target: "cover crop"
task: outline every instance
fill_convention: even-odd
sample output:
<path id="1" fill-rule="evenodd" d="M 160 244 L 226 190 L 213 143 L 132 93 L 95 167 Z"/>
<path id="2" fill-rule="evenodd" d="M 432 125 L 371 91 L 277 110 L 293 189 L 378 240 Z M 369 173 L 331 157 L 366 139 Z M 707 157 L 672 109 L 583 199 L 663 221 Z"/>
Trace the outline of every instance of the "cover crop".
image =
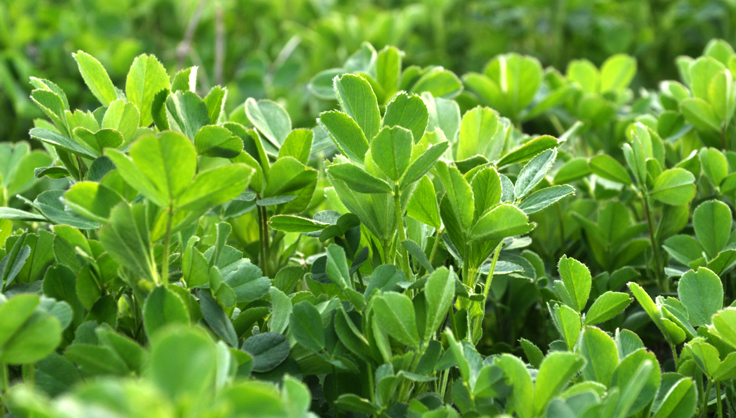
<path id="1" fill-rule="evenodd" d="M 250 99 L 230 113 L 225 107 L 227 90 L 217 86 L 200 96 L 194 66 L 171 75 L 155 57 L 143 54 L 133 61 L 124 86 L 115 86 L 99 61 L 82 51 L 73 55 L 88 89 L 100 103 L 95 110 L 71 109 L 65 92 L 51 81 L 32 77 L 32 100 L 48 118 L 37 120 L 29 135 L 44 147 L 32 151 L 28 142 L 0 144 L 0 275 L 0 359 L 2 412 L 18 417 L 259 417 L 360 416 L 418 418 L 495 416 L 538 417 L 648 417 L 733 416 L 736 378 L 735 237 L 732 211 L 736 189 L 734 50 L 717 39 L 698 57 L 677 59 L 681 78 L 635 96 L 629 87 L 638 66 L 632 57 L 615 54 L 598 67 L 585 60 L 572 61 L 563 73 L 517 53 L 493 57 L 483 69 L 459 77 L 440 66 L 403 68 L 401 50 L 364 45 L 343 66 L 315 75 L 309 91 L 334 110 L 322 112 L 311 129 L 294 129 L 289 115 L 276 101 Z M 528 121 L 552 129 L 547 136 L 523 133 Z"/>

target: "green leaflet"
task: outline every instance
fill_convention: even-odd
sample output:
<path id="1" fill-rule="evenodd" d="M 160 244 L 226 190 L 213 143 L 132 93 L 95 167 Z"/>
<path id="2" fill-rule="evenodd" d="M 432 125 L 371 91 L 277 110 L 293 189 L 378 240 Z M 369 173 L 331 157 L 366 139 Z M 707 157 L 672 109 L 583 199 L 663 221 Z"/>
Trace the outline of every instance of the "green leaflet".
<path id="1" fill-rule="evenodd" d="M 591 171 L 597 175 L 608 180 L 629 185 L 632 183 L 629 175 L 620 163 L 608 155 L 599 155 L 591 159 L 589 163 Z"/>
<path id="2" fill-rule="evenodd" d="M 591 306 L 585 317 L 585 321 L 586 325 L 592 325 L 604 322 L 618 315 L 628 307 L 632 300 L 628 295 L 624 293 L 608 291 L 597 298 Z"/>
<path id="3" fill-rule="evenodd" d="M 187 396 L 197 396 L 204 392 L 214 381 L 216 370 L 216 346 L 203 330 L 184 327 L 171 327 L 156 335 L 151 344 L 150 367 L 151 378 L 168 398 L 175 400 L 183 399 Z"/>
<path id="4" fill-rule="evenodd" d="M 517 199 L 523 198 L 527 194 L 543 179 L 556 157 L 556 149 L 547 150 L 534 157 L 520 172 L 515 185 L 514 193 Z"/>
<path id="5" fill-rule="evenodd" d="M 130 158 L 118 151 L 109 150 L 107 154 L 115 164 L 125 181 L 159 206 L 166 207 L 184 191 L 189 190 L 190 182 L 196 171 L 196 150 L 190 141 L 182 135 L 172 132 L 168 132 L 158 137 L 152 135 L 141 138 L 130 148 Z"/>
<path id="6" fill-rule="evenodd" d="M 721 281 L 718 276 L 706 268 L 698 268 L 697 271 L 690 271 L 681 277 L 678 287 L 678 295 L 680 300 L 687 309 L 690 321 L 696 326 L 702 326 L 711 324 L 711 317 L 723 307 L 723 289 Z"/>
<path id="7" fill-rule="evenodd" d="M 438 204 L 434 187 L 430 179 L 425 175 L 418 183 L 412 194 L 407 207 L 407 215 L 425 224 L 433 227 L 439 230 L 441 223 Z"/>
<path id="8" fill-rule="evenodd" d="M 364 133 L 356 122 L 346 113 L 334 111 L 322 113 L 317 121 L 328 133 L 342 153 L 355 163 L 362 163 L 369 148 L 369 144 Z"/>
<path id="9" fill-rule="evenodd" d="M 24 294 L 8 299 L 0 295 L 0 313 L 4 319 L 3 323 L 0 327 L 0 362 L 17 365 L 33 363 L 40 360 L 53 352 L 61 341 L 61 334 L 62 328 L 58 319 L 39 307 L 40 299 L 38 295 Z"/>
<path id="10" fill-rule="evenodd" d="M 731 210 L 728 206 L 722 202 L 716 201 L 708 201 L 699 205 L 695 210 L 692 218 L 696 236 L 698 241 L 705 251 L 709 258 L 714 258 L 721 251 L 725 248 L 730 239 L 732 224 Z"/>
<path id="11" fill-rule="evenodd" d="M 580 312 L 583 310 L 587 302 L 591 287 L 591 274 L 585 265 L 574 259 L 564 256 L 559 260 L 558 269 L 561 279 L 570 295 L 574 304 L 573 308 Z"/>
<path id="12" fill-rule="evenodd" d="M 325 345 L 325 340 L 324 331 L 321 318 L 319 312 L 313 305 L 306 301 L 303 301 L 293 306 L 289 322 L 291 331 L 297 341 L 300 344 L 311 351 L 318 353 L 324 349 Z"/>
<path id="13" fill-rule="evenodd" d="M 140 126 L 150 126 L 153 121 L 151 113 L 153 101 L 156 94 L 162 90 L 169 90 L 169 78 L 163 65 L 152 55 L 143 54 L 135 58 L 127 75 L 125 89 L 127 99 L 137 107 L 140 112 Z"/>
<path id="14" fill-rule="evenodd" d="M 421 339 L 425 342 L 429 340 L 443 320 L 453 300 L 456 276 L 452 271 L 443 267 L 434 271 L 429 277 L 425 286 L 425 297 L 427 305 L 426 311 L 427 315 L 425 322 L 424 334 Z"/>
<path id="15" fill-rule="evenodd" d="M 461 122 L 458 140 L 458 146 L 456 158 L 462 160 L 477 155 L 481 155 L 493 158 L 497 156 L 503 144 L 495 135 L 498 128 L 498 117 L 491 109 L 487 108 L 475 107 L 464 114 Z"/>
<path id="16" fill-rule="evenodd" d="M 655 199 L 670 205 L 681 205 L 689 202 L 695 196 L 696 188 L 694 184 L 694 178 L 692 174 L 684 169 L 674 168 L 663 172 L 655 179 L 654 186 L 651 191 L 651 196 Z"/>
<path id="17" fill-rule="evenodd" d="M 278 149 L 284 142 L 291 131 L 291 120 L 285 110 L 278 104 L 269 100 L 262 100 L 256 101 L 250 97 L 245 104 L 245 108 L 246 114 L 251 122 L 268 141 L 272 149 Z"/>
<path id="18" fill-rule="evenodd" d="M 414 143 L 418 143 L 423 137 L 429 118 L 427 107 L 424 102 L 419 96 L 400 93 L 394 97 L 392 101 L 387 105 L 385 115 L 381 124 L 385 127 L 392 127 L 399 126 L 405 128 L 411 132 Z"/>
<path id="19" fill-rule="evenodd" d="M 534 409 L 536 414 L 541 414 L 546 408 L 548 402 L 562 391 L 571 377 L 584 367 L 586 361 L 576 354 L 570 353 L 556 352 L 547 356 L 541 363 L 535 384 L 534 393 Z"/>
<path id="20" fill-rule="evenodd" d="M 18 92 L 39 61 L 52 76 L 56 62 L 46 41 L 11 7 L 8 21 L 20 23 L 42 61 L 8 54 L 0 62 L 4 107 L 14 112 L 6 130 L 13 145 L 0 143 L 0 359 L 13 386 L 2 388 L 2 405 L 14 416 L 56 416 L 61 409 L 84 415 L 155 417 L 183 416 L 308 418 L 314 415 L 367 415 L 448 418 L 483 416 L 652 418 L 718 414 L 718 389 L 728 409 L 736 368 L 736 320 L 730 278 L 736 265 L 732 210 L 736 181 L 733 127 L 736 54 L 727 41 L 711 41 L 700 57 L 678 57 L 674 65 L 682 81 L 647 86 L 654 68 L 646 56 L 618 55 L 560 62 L 568 68 L 543 67 L 537 59 L 512 53 L 496 56 L 479 69 L 476 43 L 452 19 L 468 10 L 443 4 L 401 6 L 352 15 L 309 1 L 305 7 L 321 24 L 282 27 L 296 36 L 283 43 L 269 25 L 270 8 L 259 10 L 259 51 L 234 61 L 217 52 L 249 44 L 229 41 L 233 27 L 228 4 L 204 10 L 195 32 L 214 41 L 189 48 L 187 40 L 162 60 L 136 52 L 135 38 L 98 56 L 109 68 L 82 51 L 74 55 L 82 77 L 54 82 L 32 77 L 30 98 Z M 438 61 L 436 54 L 459 40 L 467 44 L 468 73 L 461 77 L 435 64 L 458 65 L 453 52 Z M 98 50 L 133 27 L 122 21 L 103 27 L 95 40 Z M 601 40 L 622 29 L 602 11 Z M 172 60 L 201 64 L 169 74 L 161 63 Z M 402 39 L 406 51 L 359 42 L 367 35 L 383 45 Z M 29 126 L 33 144 L 18 140 L 17 127 Z M 10 36 L 9 50 L 28 51 L 17 36 Z M 569 46 L 587 56 L 580 40 L 572 36 Z M 91 9 L 87 21 L 109 23 Z M 437 18 L 416 25 L 424 10 Z M 345 56 L 335 69 L 316 68 Z M 59 20 L 71 24 L 63 6 L 58 8 Z M 696 17 L 709 5 L 690 5 Z M 319 72 L 305 87 L 305 71 Z M 468 5 L 479 16 L 489 10 Z M 540 21 L 531 7 L 528 21 Z"/>
<path id="21" fill-rule="evenodd" d="M 369 83 L 360 76 L 349 74 L 334 78 L 334 88 L 339 102 L 344 112 L 356 122 L 365 135 L 366 138 L 370 141 L 376 136 L 380 128 L 381 120 L 377 100 Z"/>
<path id="22" fill-rule="evenodd" d="M 418 349 L 420 344 L 415 317 L 414 309 L 410 299 L 405 295 L 393 292 L 387 292 L 373 300 L 373 305 L 375 314 L 379 320 L 378 325 L 387 333 L 408 346 Z"/>
<path id="23" fill-rule="evenodd" d="M 174 204 L 175 208 L 197 212 L 203 212 L 210 208 L 232 200 L 243 192 L 249 183 L 253 170 L 243 164 L 232 164 L 201 172 L 196 176 L 190 186 L 178 196 Z"/>
<path id="24" fill-rule="evenodd" d="M 383 173 L 391 179 L 397 181 L 403 176 L 409 165 L 412 152 L 412 135 L 410 131 L 400 127 L 394 127 L 392 128 L 383 128 L 373 140 L 371 144 L 371 155 L 373 160 Z"/>
<path id="25" fill-rule="evenodd" d="M 350 163 L 332 164 L 327 170 L 329 174 L 339 180 L 343 181 L 353 190 L 360 193 L 372 194 L 379 193 L 391 193 L 394 189 L 385 181 L 373 176 L 357 165 Z"/>
<path id="26" fill-rule="evenodd" d="M 171 324 L 189 324 L 189 314 L 184 303 L 178 295 L 170 290 L 163 286 L 155 287 L 153 292 L 147 298 L 143 309 L 145 329 L 150 338 L 160 329 Z"/>
<path id="27" fill-rule="evenodd" d="M 155 264 L 151 258 L 150 247 L 149 222 L 143 205 L 130 206 L 124 203 L 115 207 L 111 212 L 110 219 L 108 223 L 100 229 L 99 236 L 103 248 L 120 264 L 131 270 L 141 277 L 154 282 L 156 276 Z"/>
<path id="28" fill-rule="evenodd" d="M 86 84 L 95 97 L 104 105 L 108 105 L 118 98 L 116 90 L 103 66 L 93 56 L 81 51 L 77 51 L 73 56 L 78 66 L 80 72 Z"/>
<path id="29" fill-rule="evenodd" d="M 206 105 L 202 99 L 193 92 L 189 91 L 177 91 L 166 98 L 165 103 L 166 119 L 169 127 L 173 130 L 183 134 L 191 140 L 193 140 L 200 129 L 210 123 L 208 110 Z"/>
<path id="30" fill-rule="evenodd" d="M 238 156 L 243 150 L 243 143 L 241 139 L 233 134 L 228 130 L 224 128 L 216 126 L 205 126 L 197 132 L 194 139 L 194 143 L 198 154 L 205 155 L 211 157 L 233 158 Z"/>

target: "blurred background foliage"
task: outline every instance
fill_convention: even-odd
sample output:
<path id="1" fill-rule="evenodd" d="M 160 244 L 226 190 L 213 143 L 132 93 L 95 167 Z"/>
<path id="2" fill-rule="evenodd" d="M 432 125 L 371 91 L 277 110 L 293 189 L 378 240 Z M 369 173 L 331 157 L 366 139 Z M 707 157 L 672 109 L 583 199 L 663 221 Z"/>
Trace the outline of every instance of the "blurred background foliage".
<path id="1" fill-rule="evenodd" d="M 42 115 L 29 99 L 31 75 L 54 80 L 66 91 L 72 108 L 91 108 L 96 101 L 85 88 L 71 54 L 81 49 L 98 58 L 109 71 L 114 83 L 121 85 L 134 57 L 144 52 L 156 54 L 170 71 L 197 65 L 201 94 L 227 79 L 229 111 L 242 104 L 247 97 L 278 99 L 287 109 L 295 126 L 312 126 L 319 111 L 335 105 L 318 100 L 307 92 L 309 78 L 320 71 L 338 66 L 366 40 L 379 49 L 386 45 L 395 45 L 406 53 L 404 66 L 440 64 L 458 74 L 481 70 L 488 60 L 499 53 L 518 52 L 537 57 L 543 64 L 563 70 L 571 59 L 586 58 L 598 66 L 611 54 L 626 53 L 637 58 L 639 70 L 631 88 L 655 88 L 660 80 L 678 79 L 674 59 L 681 55 L 698 56 L 710 38 L 722 38 L 734 45 L 736 41 L 733 31 L 736 8 L 735 0 L 257 0 L 1 0 L 0 5 L 0 140 L 9 141 L 26 140 L 34 119 Z"/>

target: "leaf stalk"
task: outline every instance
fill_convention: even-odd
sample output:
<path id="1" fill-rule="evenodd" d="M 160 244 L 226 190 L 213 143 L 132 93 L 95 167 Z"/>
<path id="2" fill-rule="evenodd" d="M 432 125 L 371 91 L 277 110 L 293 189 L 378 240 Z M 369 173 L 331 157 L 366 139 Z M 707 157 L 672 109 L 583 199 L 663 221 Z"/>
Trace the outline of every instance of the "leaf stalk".
<path id="1" fill-rule="evenodd" d="M 664 293 L 669 293 L 669 282 L 662 274 L 663 269 L 660 256 L 659 249 L 655 235 L 655 231 L 648 196 L 644 194 L 643 199 L 644 209 L 648 225 L 650 241 L 652 246 L 655 271 L 655 277 L 659 285 L 660 291 Z"/>
<path id="2" fill-rule="evenodd" d="M 396 184 L 394 192 L 394 202 L 397 226 L 399 234 L 399 243 L 397 247 L 402 258 L 401 267 L 406 276 L 407 280 L 411 278 L 411 272 L 409 266 L 407 250 L 400 244 L 406 240 L 406 235 L 404 227 L 403 216 L 401 202 L 401 192 L 398 184 Z"/>
<path id="3" fill-rule="evenodd" d="M 164 240 L 163 256 L 162 265 L 161 277 L 163 286 L 168 284 L 169 264 L 170 238 L 171 234 L 171 230 L 173 218 L 173 201 L 171 201 L 168 208 L 166 209 L 167 215 L 167 219 L 166 230 Z"/>

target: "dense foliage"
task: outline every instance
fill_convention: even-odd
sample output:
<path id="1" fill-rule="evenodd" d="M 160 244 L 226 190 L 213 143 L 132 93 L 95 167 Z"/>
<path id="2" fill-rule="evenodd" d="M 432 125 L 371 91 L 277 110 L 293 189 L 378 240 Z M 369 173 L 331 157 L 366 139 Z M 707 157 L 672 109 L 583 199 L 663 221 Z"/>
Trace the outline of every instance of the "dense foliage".
<path id="1" fill-rule="evenodd" d="M 491 56 L 512 51 L 535 56 L 544 64 L 562 68 L 572 59 L 586 58 L 598 66 L 610 55 L 625 53 L 634 56 L 640 64 L 634 86 L 654 88 L 660 80 L 676 78 L 677 72 L 670 64 L 679 55 L 697 56 L 711 38 L 724 38 L 731 42 L 736 21 L 736 3 L 728 0 L 293 0 L 2 0 L 0 8 L 0 137 L 13 142 L 27 139 L 27 132 L 42 114 L 28 98 L 32 89 L 27 80 L 32 76 L 52 80 L 64 89 L 72 108 L 88 110 L 98 106 L 94 96 L 85 88 L 70 54 L 82 49 L 102 61 L 115 85 L 123 85 L 132 59 L 143 52 L 155 54 L 171 72 L 193 65 L 199 66 L 198 85 L 203 93 L 216 84 L 228 87 L 228 113 L 249 97 L 278 99 L 286 108 L 297 127 L 312 127 L 314 119 L 326 108 L 306 94 L 308 80 L 319 71 L 342 64 L 366 40 L 379 49 L 391 44 L 406 52 L 407 63 L 420 66 L 441 65 L 460 74 L 481 69 Z"/>
<path id="2" fill-rule="evenodd" d="M 289 113 L 276 101 L 252 98 L 228 112 L 228 89 L 215 85 L 200 96 L 196 66 L 169 73 L 154 55 L 136 56 L 123 83 L 115 84 L 100 61 L 80 50 L 73 57 L 90 94 L 98 103 L 92 111 L 73 108 L 63 88 L 49 80 L 32 77 L 30 99 L 44 115 L 30 131 L 36 151 L 26 141 L 0 144 L 0 286 L 0 367 L 3 408 L 15 417 L 301 417 L 312 416 L 441 417 L 474 416 L 561 417 L 681 417 L 736 414 L 736 307 L 736 233 L 732 233 L 736 183 L 736 88 L 733 84 L 736 54 L 728 43 L 714 39 L 697 58 L 679 56 L 674 64 L 680 79 L 636 94 L 629 88 L 639 66 L 633 57 L 617 53 L 598 65 L 575 59 L 561 72 L 523 54 L 502 54 L 460 77 L 440 65 L 406 66 L 400 49 L 364 44 L 338 67 L 317 72 L 309 82 L 309 92 L 324 110 L 310 129 L 293 129 Z M 551 126 L 556 135 L 528 135 L 529 127 Z"/>

